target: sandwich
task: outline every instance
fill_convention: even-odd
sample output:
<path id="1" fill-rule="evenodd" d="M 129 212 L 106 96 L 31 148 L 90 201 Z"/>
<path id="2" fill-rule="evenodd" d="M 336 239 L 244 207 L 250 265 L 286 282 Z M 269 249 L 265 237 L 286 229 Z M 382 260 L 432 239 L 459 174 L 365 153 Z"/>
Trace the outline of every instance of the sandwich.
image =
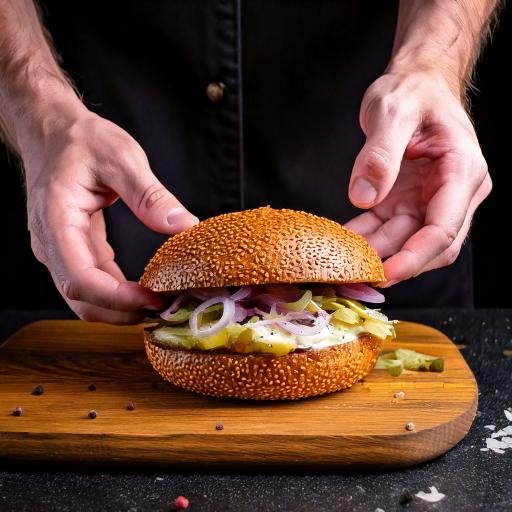
<path id="1" fill-rule="evenodd" d="M 293 400 L 337 391 L 351 386 L 370 372 L 376 363 L 384 339 L 395 336 L 394 325 L 380 310 L 370 308 L 365 303 L 381 303 L 385 298 L 373 287 L 385 281 L 381 259 L 363 237 L 331 220 L 300 211 L 266 207 L 216 216 L 170 238 L 161 246 L 145 268 L 140 284 L 165 296 L 169 307 L 144 330 L 145 347 L 149 360 L 156 371 L 175 386 L 207 395 L 260 400 Z"/>

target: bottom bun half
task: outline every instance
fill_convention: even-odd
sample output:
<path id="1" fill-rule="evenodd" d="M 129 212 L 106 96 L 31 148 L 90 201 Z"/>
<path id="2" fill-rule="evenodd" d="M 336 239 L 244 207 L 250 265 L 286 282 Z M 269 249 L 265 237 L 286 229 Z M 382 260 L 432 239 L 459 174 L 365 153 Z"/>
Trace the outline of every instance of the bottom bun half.
<path id="1" fill-rule="evenodd" d="M 354 341 L 327 348 L 300 352 L 293 352 L 284 356 L 208 352 L 165 348 L 152 342 L 151 332 L 144 332 L 145 346 L 149 360 L 156 371 L 165 379 L 174 385 L 198 393 L 219 397 L 231 397 L 243 399 L 266 400 L 292 400 L 325 394 L 350 387 L 369 373 L 375 365 L 382 344 L 381 340 L 369 334 L 362 334 Z"/>

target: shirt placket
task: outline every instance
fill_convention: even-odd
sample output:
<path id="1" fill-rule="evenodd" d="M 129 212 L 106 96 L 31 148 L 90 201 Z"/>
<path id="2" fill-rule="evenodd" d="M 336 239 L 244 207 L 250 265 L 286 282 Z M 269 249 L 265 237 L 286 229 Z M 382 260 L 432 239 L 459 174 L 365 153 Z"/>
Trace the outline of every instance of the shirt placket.
<path id="1" fill-rule="evenodd" d="M 241 0 L 219 0 L 210 4 L 210 17 L 212 21 L 209 32 L 207 66 L 212 79 L 206 86 L 205 92 L 209 102 L 209 133 L 211 190 L 214 195 L 220 212 L 244 209 L 243 103 L 242 85 L 241 10 Z"/>

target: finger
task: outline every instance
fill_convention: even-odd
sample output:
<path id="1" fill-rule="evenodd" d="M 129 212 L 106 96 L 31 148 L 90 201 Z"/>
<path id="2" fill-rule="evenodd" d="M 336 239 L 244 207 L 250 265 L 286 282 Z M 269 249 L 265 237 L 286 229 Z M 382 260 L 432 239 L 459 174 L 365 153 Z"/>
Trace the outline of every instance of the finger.
<path id="1" fill-rule="evenodd" d="M 425 266 L 421 271 L 421 273 L 443 267 L 452 264 L 458 256 L 470 229 L 473 216 L 476 210 L 481 203 L 489 194 L 491 192 L 492 186 L 491 180 L 489 175 L 487 175 L 471 202 L 465 219 L 462 228 L 451 246 L 440 255 Z"/>
<path id="2" fill-rule="evenodd" d="M 410 237 L 398 253 L 390 257 L 384 264 L 385 274 L 390 284 L 418 275 L 424 267 L 450 247 L 457 237 L 464 223 L 471 200 L 480 184 L 474 180 L 460 179 L 460 176 L 464 176 L 464 172 L 454 172 L 455 177 L 459 179 L 453 179 L 441 186 L 431 199 L 426 211 L 425 226 Z M 465 165 L 463 161 L 458 165 Z"/>
<path id="3" fill-rule="evenodd" d="M 115 254 L 110 244 L 108 243 L 106 235 L 106 227 L 103 212 L 101 209 L 91 215 L 91 250 L 93 253 L 96 263 L 97 268 L 110 274 L 120 282 L 124 282 L 127 281 L 122 271 L 115 261 Z"/>
<path id="4" fill-rule="evenodd" d="M 162 299 L 155 293 L 148 290 L 133 282 L 121 282 L 112 275 L 96 267 L 95 258 L 90 248 L 92 243 L 90 239 L 90 218 L 86 212 L 68 208 L 65 217 L 60 213 L 67 210 L 55 200 L 48 208 L 48 225 L 55 226 L 61 224 L 58 230 L 50 233 L 47 237 L 47 242 L 45 246 L 46 256 L 50 269 L 57 279 L 64 295 L 68 299 L 92 304 L 103 308 L 120 311 L 135 311 L 141 309 L 159 309 L 163 307 Z"/>
<path id="5" fill-rule="evenodd" d="M 419 230 L 422 224 L 419 220 L 409 215 L 396 215 L 384 223 L 374 232 L 367 235 L 366 238 L 369 243 L 377 252 L 381 258 L 386 258 L 398 252 L 409 237 Z"/>
<path id="6" fill-rule="evenodd" d="M 392 105 L 382 100 L 370 103 L 361 119 L 361 124 L 367 136 L 366 142 L 356 158 L 349 186 L 349 198 L 354 205 L 361 208 L 368 208 L 380 202 L 390 191 L 397 178 L 404 153 L 418 125 L 417 115 L 408 113 L 396 105 Z"/>
<path id="7" fill-rule="evenodd" d="M 115 155 L 116 160 L 113 165 L 114 171 L 105 175 L 105 184 L 117 192 L 123 200 L 140 220 L 147 226 L 155 231 L 166 234 L 173 234 L 188 229 L 198 223 L 198 219 L 187 210 L 163 185 L 156 177 L 151 170 L 147 158 L 139 145 L 133 146 L 119 154 Z"/>
<path id="8" fill-rule="evenodd" d="M 90 322 L 101 322 L 120 325 L 136 324 L 142 321 L 144 317 L 143 313 L 139 312 L 129 312 L 113 311 L 82 302 L 68 299 L 64 294 L 58 279 L 52 273 L 51 275 L 53 280 L 57 288 L 72 311 L 82 320 Z"/>
<path id="9" fill-rule="evenodd" d="M 355 217 L 343 225 L 347 228 L 365 237 L 370 234 L 375 232 L 385 221 L 380 218 L 372 211 L 367 211 Z"/>

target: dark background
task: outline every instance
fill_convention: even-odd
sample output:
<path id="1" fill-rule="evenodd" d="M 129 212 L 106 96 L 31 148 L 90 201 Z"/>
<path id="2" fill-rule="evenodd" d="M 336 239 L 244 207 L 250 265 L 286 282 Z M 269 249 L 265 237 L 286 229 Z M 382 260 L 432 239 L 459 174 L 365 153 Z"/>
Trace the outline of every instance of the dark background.
<path id="1" fill-rule="evenodd" d="M 472 235 L 474 246 L 475 298 L 477 307 L 512 307 L 512 295 L 508 290 L 512 282 L 508 272 L 510 256 L 505 247 L 510 230 L 509 205 L 511 201 L 509 190 L 511 182 L 508 160 L 508 148 L 510 133 L 509 123 L 511 108 L 510 86 L 504 75 L 509 63 L 510 34 L 512 19 L 511 8 L 503 10 L 491 44 L 487 47 L 477 67 L 475 78 L 475 90 L 471 93 L 472 112 L 475 124 L 494 184 L 492 195 L 477 212 L 474 221 Z M 53 284 L 45 268 L 37 262 L 31 253 L 26 221 L 23 181 L 15 157 L 9 157 L 7 150 L 0 151 L 0 172 L 2 176 L 2 184 L 0 190 L 0 217 L 4 243 L 1 252 L 1 260 L 3 272 L 3 289 L 0 298 L 0 309 L 55 308 L 67 307 L 54 289 Z"/>

